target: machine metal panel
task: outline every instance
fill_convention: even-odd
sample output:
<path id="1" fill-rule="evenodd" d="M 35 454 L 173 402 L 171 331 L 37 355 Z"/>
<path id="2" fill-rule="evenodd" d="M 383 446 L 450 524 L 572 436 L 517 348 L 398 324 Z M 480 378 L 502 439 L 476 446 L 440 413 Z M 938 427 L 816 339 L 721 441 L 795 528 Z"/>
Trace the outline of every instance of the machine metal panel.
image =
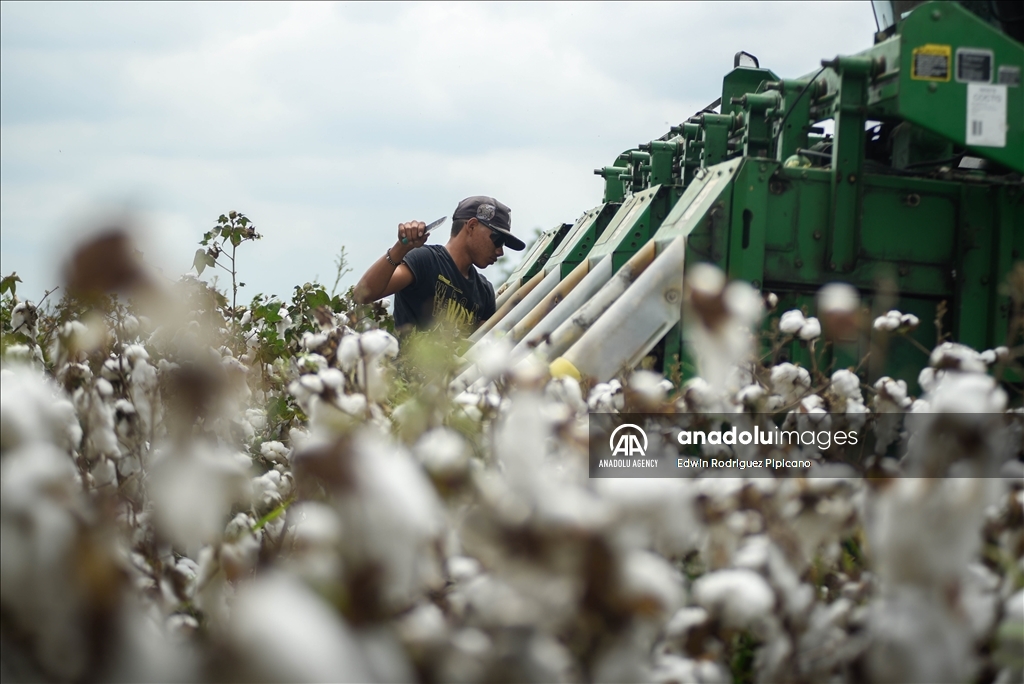
<path id="1" fill-rule="evenodd" d="M 1024 88 L 995 82 L 1000 68 L 1024 69 L 1024 47 L 955 3 L 935 2 L 920 5 L 899 26 L 900 52 L 899 96 L 898 115 L 970 149 L 977 154 L 1024 173 Z M 929 46 L 941 46 L 948 51 L 948 78 L 927 77 L 914 71 L 915 50 L 919 62 L 921 52 Z M 992 58 L 986 69 L 980 56 L 990 54 Z M 992 130 L 1003 125 L 1004 131 Z"/>

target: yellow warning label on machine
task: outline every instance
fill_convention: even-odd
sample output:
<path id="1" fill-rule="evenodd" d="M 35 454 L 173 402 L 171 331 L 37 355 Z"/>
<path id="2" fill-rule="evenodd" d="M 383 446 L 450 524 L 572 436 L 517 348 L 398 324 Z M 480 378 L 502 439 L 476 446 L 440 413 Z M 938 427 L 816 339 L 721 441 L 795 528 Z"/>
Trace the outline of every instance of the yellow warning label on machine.
<path id="1" fill-rule="evenodd" d="M 948 82 L 951 77 L 951 61 L 952 51 L 950 45 L 926 44 L 913 49 L 912 53 L 911 78 L 917 80 Z"/>

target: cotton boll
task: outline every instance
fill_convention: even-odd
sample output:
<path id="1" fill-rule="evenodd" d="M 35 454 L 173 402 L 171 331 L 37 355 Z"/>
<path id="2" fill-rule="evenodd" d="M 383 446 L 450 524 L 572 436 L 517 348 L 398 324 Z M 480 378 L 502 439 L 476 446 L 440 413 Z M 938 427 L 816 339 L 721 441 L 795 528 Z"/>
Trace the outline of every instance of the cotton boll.
<path id="1" fill-rule="evenodd" d="M 634 372 L 629 379 L 629 388 L 636 393 L 638 399 L 644 404 L 650 406 L 656 406 L 664 402 L 666 398 L 666 392 L 663 383 L 664 378 L 661 374 L 650 371 L 640 370 Z"/>
<path id="2" fill-rule="evenodd" d="M 105 458 L 99 458 L 93 466 L 90 472 L 93 478 L 94 485 L 97 489 L 109 486 L 117 486 L 117 472 L 113 461 Z"/>
<path id="3" fill-rule="evenodd" d="M 660 555 L 644 551 L 633 551 L 624 560 L 622 569 L 623 597 L 627 604 L 639 614 L 652 616 L 672 614 L 683 602 L 685 595 L 682 575 Z"/>
<path id="4" fill-rule="evenodd" d="M 907 383 L 902 380 L 895 380 L 885 375 L 874 384 L 876 395 L 873 406 L 877 412 L 891 412 L 904 410 L 909 407 L 912 400 L 907 395 Z"/>
<path id="5" fill-rule="evenodd" d="M 853 372 L 843 369 L 833 373 L 831 380 L 832 389 L 839 395 L 849 399 L 862 400 L 862 395 L 860 389 L 860 380 Z"/>
<path id="6" fill-rule="evenodd" d="M 468 469 L 469 459 L 469 448 L 464 438 L 457 432 L 448 428 L 436 428 L 421 436 L 413 451 L 424 467 L 434 478 L 447 479 L 460 476 Z"/>
<path id="7" fill-rule="evenodd" d="M 545 395 L 554 400 L 563 403 L 569 407 L 577 414 L 582 414 L 587 412 L 587 405 L 582 396 L 582 391 L 579 384 L 575 379 L 566 377 L 554 378 L 550 381 L 545 389 Z"/>
<path id="8" fill-rule="evenodd" d="M 259 557 L 260 547 L 260 542 L 251 531 L 247 530 L 222 543 L 219 552 L 221 566 L 228 580 L 233 582 L 250 577 Z"/>
<path id="9" fill-rule="evenodd" d="M 159 413 L 154 413 L 154 401 L 159 399 L 158 392 L 158 379 L 156 369 L 148 363 L 146 359 L 140 357 L 134 363 L 130 379 L 129 395 L 140 418 L 143 434 L 149 435 L 154 426 Z M 156 412 L 160 410 L 159 404 L 157 404 Z"/>
<path id="10" fill-rule="evenodd" d="M 872 604 L 869 627 L 872 638 L 866 661 L 871 681 L 925 682 L 969 681 L 975 678 L 977 665 L 967 624 L 949 614 L 942 601 L 915 586 L 899 592 L 892 592 Z"/>
<path id="11" fill-rule="evenodd" d="M 691 632 L 705 626 L 709 620 L 709 614 L 705 608 L 690 606 L 678 610 L 667 623 L 664 629 L 667 640 L 685 644 Z"/>
<path id="12" fill-rule="evenodd" d="M 668 655 L 658 658 L 650 675 L 650 680 L 656 684 L 675 684 L 683 682 L 697 684 L 728 684 L 733 681 L 729 671 L 718 663 L 709 660 L 685 658 L 672 655 Z"/>
<path id="13" fill-rule="evenodd" d="M 224 520 L 234 504 L 248 505 L 252 494 L 252 488 L 245 468 L 229 453 L 213 449 L 197 443 L 188 451 L 166 454 L 154 467 L 150 477 L 150 487 L 158 524 L 174 542 L 181 545 L 191 557 L 200 546 L 218 539 L 224 527 Z"/>
<path id="14" fill-rule="evenodd" d="M 830 388 L 837 401 L 831 409 L 836 412 L 844 412 L 853 414 L 865 412 L 860 385 L 860 378 L 850 370 L 842 369 L 833 373 Z"/>
<path id="15" fill-rule="evenodd" d="M 969 372 L 986 373 L 986 365 L 981 358 L 981 354 L 973 349 L 962 344 L 950 342 L 944 342 L 936 347 L 930 356 L 929 363 L 932 368 L 939 369 L 951 369 Z"/>
<path id="16" fill-rule="evenodd" d="M 786 334 L 795 335 L 799 333 L 806 322 L 804 315 L 801 310 L 791 310 L 782 314 L 779 326 L 780 331 Z"/>
<path id="17" fill-rule="evenodd" d="M 278 463 L 288 463 L 289 449 L 280 442 L 276 441 L 268 441 L 262 443 L 260 448 L 261 454 L 267 460 Z"/>
<path id="18" fill-rule="evenodd" d="M 11 326 L 13 331 L 18 332 L 34 339 L 38 334 L 38 330 L 36 324 L 38 318 L 37 307 L 30 301 L 23 301 L 15 305 L 11 311 Z"/>
<path id="19" fill-rule="evenodd" d="M 998 592 L 1000 581 L 1000 577 L 980 563 L 971 563 L 962 577 L 960 601 L 961 608 L 968 616 L 973 637 L 976 641 L 982 639 L 994 628 L 999 606 L 999 597 Z"/>
<path id="20" fill-rule="evenodd" d="M 722 620 L 726 626 L 742 629 L 749 629 L 756 623 L 771 614 L 775 604 L 775 596 L 762 576 L 749 570 L 741 569 L 730 569 L 716 571 L 701 577 L 693 585 L 693 595 L 697 603 Z"/>
<path id="21" fill-rule="evenodd" d="M 894 310 L 882 316 L 875 318 L 873 325 L 874 329 L 886 332 L 891 332 L 895 331 L 900 327 L 902 316 L 901 312 Z"/>
<path id="22" fill-rule="evenodd" d="M 342 575 L 342 561 L 340 547 L 342 541 L 343 527 L 337 511 L 324 503 L 309 501 L 304 501 L 295 504 L 288 509 L 287 518 L 293 546 L 293 551 L 286 566 L 315 587 L 334 588 Z"/>
<path id="23" fill-rule="evenodd" d="M 810 375 L 807 370 L 787 362 L 772 367 L 770 378 L 773 392 L 782 397 L 787 404 L 797 401 L 806 392 L 810 389 L 811 383 Z"/>
<path id="24" fill-rule="evenodd" d="M 23 344 L 10 344 L 5 351 L 5 359 L 10 362 L 26 366 L 32 363 L 34 355 L 34 348 Z"/>
<path id="25" fill-rule="evenodd" d="M 693 266 L 687 275 L 687 285 L 694 292 L 692 296 L 700 300 L 718 297 L 726 285 L 726 276 L 722 270 L 713 265 L 702 262 Z"/>
<path id="26" fill-rule="evenodd" d="M 342 336 L 336 354 L 338 364 L 343 371 L 348 372 L 354 369 L 361 358 L 359 343 L 359 336 L 354 334 Z"/>
<path id="27" fill-rule="evenodd" d="M 617 544 L 629 549 L 653 548 L 666 557 L 682 556 L 697 548 L 704 531 L 696 519 L 694 500 L 698 492 L 684 480 L 645 478 L 600 478 L 593 481 L 594 490 L 600 497 L 599 501 L 608 508 L 608 524 L 613 531 Z"/>
<path id="28" fill-rule="evenodd" d="M 362 355 L 368 359 L 374 359 L 384 356 L 395 357 L 398 353 L 399 349 L 397 339 L 385 330 L 376 329 L 362 333 L 359 337 L 359 341 L 362 347 Z"/>
<path id="29" fill-rule="evenodd" d="M 423 603 L 399 618 L 397 625 L 397 632 L 401 640 L 408 647 L 416 649 L 424 649 L 437 647 L 446 642 L 449 636 L 447 623 L 441 609 L 432 603 Z"/>
<path id="30" fill-rule="evenodd" d="M 941 371 L 937 372 L 934 368 L 926 367 L 919 372 L 918 379 L 918 383 L 925 392 L 930 392 L 934 390 L 937 384 L 937 380 L 943 372 Z"/>
<path id="31" fill-rule="evenodd" d="M 434 566 L 433 544 L 443 528 L 441 506 L 434 488 L 420 467 L 403 448 L 367 430 L 358 432 L 352 447 L 352 465 L 355 481 L 353 494 L 339 499 L 338 504 L 346 534 L 348 552 L 353 555 L 351 561 L 359 566 L 368 563 L 377 567 L 382 576 L 380 599 L 388 606 L 407 606 L 419 592 L 440 581 L 440 569 Z"/>
<path id="32" fill-rule="evenodd" d="M 96 379 L 95 387 L 100 396 L 104 398 L 109 398 L 113 396 L 114 392 L 113 386 L 111 384 L 106 378 L 101 377 Z"/>
<path id="33" fill-rule="evenodd" d="M 245 420 L 251 425 L 254 430 L 263 430 L 267 424 L 267 417 L 264 411 L 257 409 L 247 409 L 245 412 Z"/>
<path id="34" fill-rule="evenodd" d="M 90 598 L 77 561 L 79 552 L 96 553 L 94 566 L 90 568 L 96 580 L 116 582 L 105 575 L 108 561 L 101 551 L 92 548 L 80 532 L 79 508 L 81 504 L 74 465 L 68 456 L 45 442 L 35 442 L 5 453 L 0 474 L 0 597 L 3 603 L 5 624 L 13 626 L 25 637 L 32 656 L 55 678 L 73 680 L 80 677 L 86 665 L 90 646 L 84 624 L 88 616 L 84 612 Z"/>
<path id="35" fill-rule="evenodd" d="M 92 459 L 98 456 L 106 456 L 117 459 L 120 455 L 120 449 L 115 429 L 115 410 L 101 399 L 102 393 L 99 383 L 106 383 L 100 377 L 97 381 L 97 391 L 84 395 L 87 430 L 83 447 L 87 458 Z"/>
<path id="36" fill-rule="evenodd" d="M 723 291 L 723 302 L 727 310 L 738 324 L 748 326 L 760 320 L 763 313 L 764 304 L 759 292 L 744 281 L 737 280 L 728 284 Z"/>
<path id="37" fill-rule="evenodd" d="M 325 504 L 314 501 L 301 501 L 289 508 L 288 515 L 295 544 L 301 548 L 331 548 L 342 540 L 342 525 L 336 511 Z"/>
<path id="38" fill-rule="evenodd" d="M 360 417 L 365 416 L 368 405 L 366 397 L 361 394 L 341 394 L 334 398 L 334 404 L 344 412 L 350 415 Z"/>
<path id="39" fill-rule="evenodd" d="M 699 412 L 711 407 L 715 401 L 714 393 L 706 381 L 700 377 L 693 377 L 684 384 L 682 390 L 682 397 L 688 410 L 692 412 Z"/>
<path id="40" fill-rule="evenodd" d="M 825 334 L 829 339 L 847 341 L 855 340 L 860 326 L 860 318 L 858 312 L 860 305 L 860 296 L 856 288 L 845 283 L 830 283 L 818 291 L 817 303 L 818 307 L 818 314 L 821 318 Z"/>
<path id="41" fill-rule="evenodd" d="M 308 431 L 297 427 L 293 427 L 289 429 L 288 438 L 292 446 L 293 450 L 298 450 L 303 448 L 310 442 L 310 435 Z"/>
<path id="42" fill-rule="evenodd" d="M 318 375 L 325 388 L 328 388 L 336 393 L 343 392 L 345 385 L 345 378 L 343 373 L 339 370 L 335 368 L 329 368 L 320 371 Z"/>
<path id="43" fill-rule="evenodd" d="M 311 352 L 315 352 L 328 342 L 328 335 L 324 333 L 314 333 L 306 331 L 303 335 L 301 342 L 301 347 L 306 350 Z"/>
<path id="44" fill-rule="evenodd" d="M 818 291 L 817 298 L 817 306 L 819 313 L 824 315 L 835 314 L 853 314 L 859 306 L 859 293 L 852 285 L 837 282 L 827 284 Z"/>
<path id="45" fill-rule="evenodd" d="M 149 361 L 150 357 L 145 348 L 141 345 L 127 345 L 123 351 L 123 355 L 130 365 L 134 367 L 139 361 Z"/>
<path id="46" fill-rule="evenodd" d="M 972 373 L 952 373 L 943 375 L 928 394 L 927 398 L 931 405 L 931 410 L 936 413 L 962 414 L 977 413 L 991 414 L 1000 413 L 1006 408 L 1007 400 L 1006 392 L 999 386 L 995 379 L 990 376 Z"/>
<path id="47" fill-rule="evenodd" d="M 814 317 L 805 320 L 797 334 L 802 340 L 809 341 L 821 336 L 821 326 L 819 320 Z"/>
<path id="48" fill-rule="evenodd" d="M 361 384 L 364 388 L 367 399 L 372 402 L 382 402 L 386 400 L 388 395 L 388 389 L 387 377 L 382 369 L 378 366 L 376 361 L 372 362 L 360 367 L 360 380 Z"/>
<path id="49" fill-rule="evenodd" d="M 277 333 L 279 337 L 283 337 L 285 333 L 292 325 L 292 321 L 287 308 L 281 307 L 278 311 L 278 315 L 281 319 L 276 323 Z"/>
<path id="50" fill-rule="evenodd" d="M 917 328 L 920 322 L 917 316 L 907 313 L 909 314 L 903 314 L 900 318 L 900 324 L 899 328 L 904 331 L 909 331 Z"/>
<path id="51" fill-rule="evenodd" d="M 599 383 L 593 387 L 588 398 L 587 403 L 591 411 L 600 412 L 615 412 L 621 410 L 624 406 L 624 399 L 621 384 L 615 379 L 607 383 Z"/>
<path id="52" fill-rule="evenodd" d="M 76 415 L 75 407 L 60 388 L 39 372 L 28 368 L 9 369 L 5 367 L 0 373 L 0 451 L 5 453 L 10 449 L 35 441 L 44 441 L 69 451 L 78 447 L 83 434 Z"/>
<path id="53" fill-rule="evenodd" d="M 469 360 L 475 364 L 482 377 L 488 380 L 496 379 L 509 370 L 513 358 L 511 354 L 513 344 L 507 336 L 499 338 L 488 338 L 473 346 L 468 354 Z"/>
<path id="54" fill-rule="evenodd" d="M 759 385 L 755 384 L 751 384 L 743 388 L 737 393 L 736 400 L 743 406 L 753 410 L 760 406 L 768 394 L 765 389 Z"/>
<path id="55" fill-rule="evenodd" d="M 465 601 L 465 615 L 472 616 L 473 624 L 482 628 L 525 628 L 541 619 L 543 607 L 512 585 L 492 575 L 486 574 L 478 574 L 467 581 L 460 589 L 461 595 L 458 600 Z"/>
<path id="56" fill-rule="evenodd" d="M 962 574 L 981 547 L 982 539 L 979 533 L 984 519 L 984 509 L 995 485 L 993 480 L 957 478 L 930 481 L 925 479 L 907 478 L 893 481 L 893 485 L 869 499 L 867 536 L 873 552 L 875 571 L 888 584 L 939 588 L 959 581 Z"/>
<path id="57" fill-rule="evenodd" d="M 465 556 L 455 556 L 448 559 L 446 566 L 448 576 L 455 582 L 465 582 L 480 574 L 482 570 L 480 563 L 476 559 Z"/>
<path id="58" fill-rule="evenodd" d="M 112 356 L 105 361 L 101 367 L 100 374 L 103 379 L 112 382 L 120 382 L 123 374 L 130 372 L 130 366 L 126 358 Z"/>
<path id="59" fill-rule="evenodd" d="M 323 392 L 324 388 L 323 382 L 317 375 L 309 374 L 300 376 L 299 383 L 305 391 L 311 394 L 319 394 Z"/>
<path id="60" fill-rule="evenodd" d="M 365 682 L 371 679 L 358 643 L 336 611 L 297 579 L 282 573 L 268 572 L 251 584 L 242 586 L 236 598 L 226 637 L 239 655 L 239 677 L 247 680 Z"/>
<path id="61" fill-rule="evenodd" d="M 754 341 L 751 331 L 764 310 L 761 294 L 744 281 L 734 281 L 725 286 L 725 276 L 717 267 L 707 264 L 700 264 L 690 270 L 686 278 L 684 293 L 684 320 L 688 326 L 692 352 L 697 362 L 699 373 L 707 382 L 718 403 L 749 380 L 739 368 L 745 367 Z"/>
<path id="62" fill-rule="evenodd" d="M 251 480 L 254 510 L 259 514 L 266 514 L 282 503 L 282 497 L 279 488 L 281 474 L 275 470 L 271 470 Z"/>

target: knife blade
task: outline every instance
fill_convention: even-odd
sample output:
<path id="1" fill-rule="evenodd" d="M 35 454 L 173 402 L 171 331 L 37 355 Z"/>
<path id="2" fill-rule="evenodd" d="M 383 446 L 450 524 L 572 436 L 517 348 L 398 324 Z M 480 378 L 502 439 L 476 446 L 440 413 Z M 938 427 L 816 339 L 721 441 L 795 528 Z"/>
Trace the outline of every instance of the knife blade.
<path id="1" fill-rule="evenodd" d="M 424 235 L 428 234 L 434 229 L 440 226 L 447 220 L 447 215 L 433 222 L 426 226 L 424 233 Z M 406 236 L 400 239 L 402 244 L 408 244 L 409 240 Z"/>

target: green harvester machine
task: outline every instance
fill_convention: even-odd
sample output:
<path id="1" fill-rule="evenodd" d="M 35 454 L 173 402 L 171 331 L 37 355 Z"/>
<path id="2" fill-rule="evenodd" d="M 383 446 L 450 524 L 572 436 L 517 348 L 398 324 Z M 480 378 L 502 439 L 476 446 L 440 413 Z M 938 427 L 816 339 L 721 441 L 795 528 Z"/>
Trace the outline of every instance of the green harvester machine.
<path id="1" fill-rule="evenodd" d="M 867 327 L 853 339 L 832 339 L 823 362 L 837 369 L 868 361 L 860 371 L 868 381 L 884 374 L 913 379 L 937 341 L 936 320 L 947 338 L 981 349 L 1024 344 L 1008 282 L 1015 268 L 1024 270 L 1024 44 L 1024 16 L 1019 3 L 955 2 L 873 2 L 879 29 L 871 49 L 822 61 L 819 69 L 795 79 L 781 78 L 745 53 L 738 53 L 732 71 L 723 78 L 722 98 L 659 138 L 621 153 L 612 165 L 595 170 L 605 181 L 604 200 L 572 224 L 560 224 L 543 234 L 499 291 L 498 312 L 471 338 L 477 345 L 507 337 L 514 361 L 533 355 L 582 377 L 601 381 L 640 365 L 690 376 L 682 308 L 684 274 L 691 265 L 705 261 L 779 299 L 777 311 L 799 308 L 815 313 L 815 293 L 827 282 L 844 282 L 854 286 L 874 317 L 894 308 L 916 315 L 923 323 L 904 340 Z M 453 384 L 457 390 L 487 382 L 471 364 Z M 810 351 L 796 340 L 780 353 L 807 365 Z"/>

